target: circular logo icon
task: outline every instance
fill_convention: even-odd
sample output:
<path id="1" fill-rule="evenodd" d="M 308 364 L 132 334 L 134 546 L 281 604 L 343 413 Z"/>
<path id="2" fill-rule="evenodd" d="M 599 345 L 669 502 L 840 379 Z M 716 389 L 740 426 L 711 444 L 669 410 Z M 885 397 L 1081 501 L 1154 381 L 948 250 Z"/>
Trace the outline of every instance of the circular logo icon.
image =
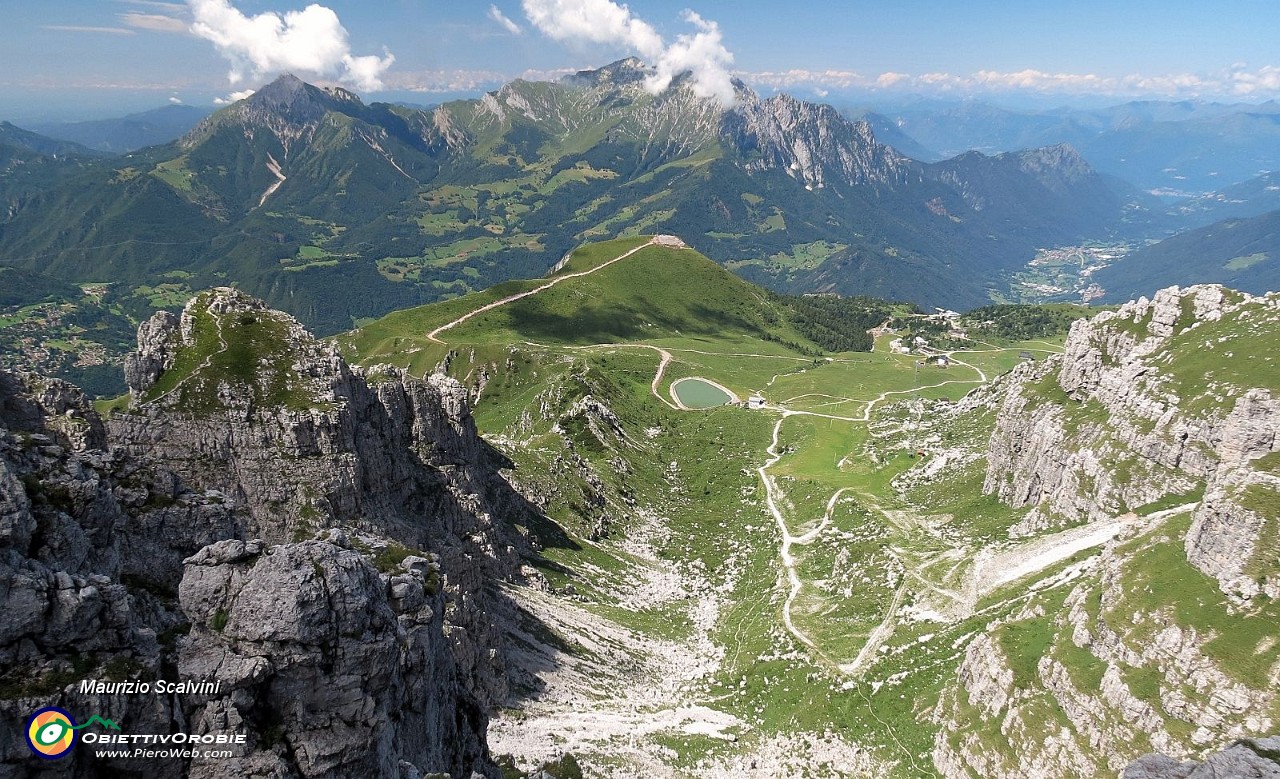
<path id="1" fill-rule="evenodd" d="M 69 712 L 55 707 L 45 707 L 36 711 L 29 720 L 26 732 L 27 744 L 36 755 L 45 759 L 57 759 L 63 757 L 70 751 L 76 740 L 75 722 Z"/>

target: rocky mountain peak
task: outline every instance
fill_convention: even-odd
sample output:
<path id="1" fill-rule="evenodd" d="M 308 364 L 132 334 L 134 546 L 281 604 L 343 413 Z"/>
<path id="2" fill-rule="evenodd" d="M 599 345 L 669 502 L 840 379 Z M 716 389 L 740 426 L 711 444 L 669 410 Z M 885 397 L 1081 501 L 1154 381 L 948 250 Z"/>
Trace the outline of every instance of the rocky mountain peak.
<path id="1" fill-rule="evenodd" d="M 7 694 L 0 697 L 0 726 L 14 731 L 42 704 L 107 713 L 127 731 L 170 733 L 176 727 L 247 734 L 249 745 L 219 767 L 229 775 L 496 776 L 485 745 L 486 705 L 504 694 L 501 604 L 487 593 L 493 581 L 510 576 L 512 550 L 494 516 L 520 516 L 524 505 L 484 456 L 461 386 L 440 376 L 422 382 L 389 367 L 368 382 L 338 364 L 325 379 L 350 393 L 344 406 L 323 410 L 227 407 L 222 414 L 194 413 L 181 405 L 150 402 L 102 423 L 79 391 L 54 379 L 0 372 L 0 613 L 0 654 Z M 145 327 L 139 344 L 170 349 L 153 381 L 186 364 L 182 327 L 207 328 L 210 316 L 279 319 L 261 302 L 225 288 L 202 296 L 179 317 L 156 317 Z M 217 691 L 200 696 L 131 696 L 85 690 L 81 679 L 154 678 L 166 673 L 217 683 Z M 63 761 L 69 771 L 131 772 L 129 761 L 108 757 L 85 769 L 80 752 Z M 32 758 L 17 745 L 0 751 L 0 774 L 21 773 Z M 200 774 L 199 766 L 170 761 L 161 776 Z M 288 750 L 261 725 L 264 721 L 288 736 Z M 338 729 L 316 713 L 343 719 Z"/>
<path id="2" fill-rule="evenodd" d="M 1078 179 L 1095 175 L 1095 171 L 1072 145 L 1064 143 L 1046 147 L 1017 152 L 1016 157 L 1023 171 L 1034 175 L 1059 177 L 1068 180 Z"/>
<path id="3" fill-rule="evenodd" d="M 227 775 L 497 776 L 485 746 L 486 708 L 508 696 L 504 628 L 515 616 L 493 583 L 514 578 L 524 540 L 505 523 L 526 523 L 534 510 L 499 473 L 502 461 L 477 435 L 465 387 L 442 374 L 420 379 L 389 365 L 358 372 L 283 314 L 232 288 L 200 293 L 179 315 L 159 314 L 140 327 L 138 351 L 131 360 L 132 408 L 102 421 L 79 391 L 60 381 L 0 371 L 0 606 L 0 662 L 9 694 L 0 698 L 0 727 L 16 730 L 36 705 L 108 712 L 127 731 L 166 733 L 176 727 L 249 733 L 248 747 L 222 766 Z M 85 692 L 78 680 L 102 677 L 102 666 L 151 680 L 166 672 L 222 684 L 211 695 L 141 698 Z M 297 374 L 301 386 L 324 389 L 327 398 L 273 396 L 276 379 L 246 386 L 244 375 Z M 0 774 L 9 775 L 31 759 L 25 748 L 0 749 Z M 261 728 L 263 721 L 287 734 L 289 750 Z M 108 759 L 94 770 L 119 773 L 128 766 Z M 65 761 L 72 773 L 87 771 L 75 756 Z M 200 773 L 184 763 L 166 777 Z M 342 719 L 338 729 L 315 712 Z"/>
<path id="4" fill-rule="evenodd" d="M 726 114 L 723 131 L 749 160 L 747 169 L 780 169 L 815 190 L 833 184 L 845 185 L 898 182 L 918 174 L 916 163 L 876 141 L 868 123 L 850 121 L 829 105 L 804 102 L 784 93 L 765 99 L 747 92 L 736 108 Z"/>
<path id="5" fill-rule="evenodd" d="M 296 123 L 302 124 L 318 120 L 326 111 L 331 110 L 343 103 L 361 103 L 356 95 L 344 89 L 336 88 L 326 90 L 307 83 L 290 74 L 285 74 L 258 90 L 245 101 L 246 106 L 257 112 L 274 115 Z"/>
<path id="6" fill-rule="evenodd" d="M 158 404 L 200 413 L 213 413 L 232 408 L 245 409 L 283 407 L 297 410 L 328 407 L 341 402 L 336 386 L 344 380 L 345 367 L 332 346 L 315 340 L 294 317 L 270 309 L 261 301 L 233 288 L 225 287 L 202 292 L 187 303 L 179 317 L 160 311 L 138 329 L 138 350 L 125 358 L 125 374 L 135 406 Z"/>
<path id="7" fill-rule="evenodd" d="M 637 57 L 627 57 L 596 69 L 584 70 L 562 77 L 559 83 L 569 86 L 581 87 L 618 86 L 640 84 L 653 72 L 652 68 Z"/>
<path id="8" fill-rule="evenodd" d="M 356 94 L 339 87 L 321 88 L 303 81 L 292 74 L 285 74 L 254 92 L 251 96 L 213 114 L 201 122 L 178 142 L 185 148 L 193 147 L 220 127 L 231 126 L 241 131 L 248 137 L 261 130 L 268 131 L 277 137 L 286 151 L 300 139 L 304 142 L 314 135 L 316 129 L 329 113 L 336 112 L 354 116 L 361 116 L 366 110 L 364 104 Z"/>

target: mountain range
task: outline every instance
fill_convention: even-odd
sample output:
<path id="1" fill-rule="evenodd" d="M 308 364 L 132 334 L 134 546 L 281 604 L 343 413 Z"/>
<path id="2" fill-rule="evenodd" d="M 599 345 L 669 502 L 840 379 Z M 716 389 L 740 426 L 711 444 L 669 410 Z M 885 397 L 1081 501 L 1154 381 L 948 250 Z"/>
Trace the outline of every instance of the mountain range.
<path id="1" fill-rule="evenodd" d="M 580 242 L 661 227 L 750 278 L 784 290 L 873 294 L 954 308 L 984 304 L 1005 272 L 1026 262 L 1037 248 L 1134 230 L 1151 212 L 1140 195 L 1103 178 L 1069 147 L 920 163 L 877 141 L 867 123 L 848 121 L 832 108 L 780 96 L 762 99 L 740 84 L 733 109 L 696 97 L 683 82 L 656 97 L 643 90 L 645 67 L 633 59 L 550 83 L 514 82 L 481 99 L 444 104 L 430 111 L 378 103 L 367 105 L 343 89 L 323 90 L 287 76 L 202 121 L 180 140 L 81 168 L 33 194 L 14 195 L 5 181 L 6 218 L 0 226 L 0 254 L 10 264 L 78 283 L 102 281 L 138 288 L 180 271 L 191 290 L 230 279 L 328 334 L 389 310 L 543 272 Z"/>
<path id="2" fill-rule="evenodd" d="M 1196 195 L 1225 188 L 1263 172 L 1280 169 L 1280 103 L 1232 104 L 1193 102 L 1136 101 L 1102 109 L 1011 110 L 976 101 L 957 103 L 924 102 L 874 114 L 880 123 L 892 125 L 926 159 L 935 160 L 973 150 L 992 153 L 1069 142 L 1100 171 L 1124 179 L 1144 189 L 1170 194 Z M 871 111 L 856 108 L 848 110 L 851 117 L 871 116 Z"/>
<path id="3" fill-rule="evenodd" d="M 1280 284 L 1262 218 L 1254 241 L 1233 241 L 1246 232 L 1218 226 L 1095 269 L 1046 274 L 1034 265 L 1042 250 L 1083 244 L 1136 248 L 1181 229 L 1246 218 L 1280 207 L 1271 173 L 1243 181 L 1212 195 L 1169 205 L 1096 168 L 1069 143 L 920 162 L 929 151 L 904 133 L 918 126 L 887 113 L 852 121 L 833 108 L 781 95 L 763 98 L 739 82 L 733 107 L 696 97 L 683 79 L 658 96 L 645 91 L 646 66 L 633 58 L 550 82 L 515 81 L 477 100 L 457 100 L 430 108 L 365 102 L 341 88 L 321 89 L 288 75 L 198 122 L 174 141 L 115 155 L 2 124 L 0 128 L 0 260 L 16 280 L 0 338 L 7 362 L 73 379 L 98 395 L 122 391 L 118 368 L 132 329 L 156 307 L 175 309 L 199 289 L 234 283 L 327 336 L 406 306 L 454 297 L 514 278 L 537 277 L 584 242 L 659 230 L 673 233 L 744 278 L 786 293 L 864 295 L 963 310 L 998 300 L 1061 299 L 1111 286 L 1109 300 L 1147 294 L 1170 283 L 1224 282 L 1258 292 Z M 1132 104 L 1070 121 L 1092 133 L 1226 120 L 1244 109 L 1196 104 Z M 990 132 L 1007 141 L 1087 137 L 1017 130 L 1027 117 L 970 106 L 952 125 L 959 144 Z M 196 113 L 174 107 L 79 128 L 86 143 L 144 125 L 173 134 Z M 949 115 L 933 106 L 935 124 Z M 1196 257 L 1178 256 L 1193 244 Z"/>
<path id="4" fill-rule="evenodd" d="M 145 147 L 167 143 L 184 134 L 211 112 L 207 109 L 181 104 L 174 104 L 121 117 L 77 122 L 45 123 L 33 124 L 29 129 L 48 137 L 74 142 L 95 151 L 118 154 L 130 152 Z"/>

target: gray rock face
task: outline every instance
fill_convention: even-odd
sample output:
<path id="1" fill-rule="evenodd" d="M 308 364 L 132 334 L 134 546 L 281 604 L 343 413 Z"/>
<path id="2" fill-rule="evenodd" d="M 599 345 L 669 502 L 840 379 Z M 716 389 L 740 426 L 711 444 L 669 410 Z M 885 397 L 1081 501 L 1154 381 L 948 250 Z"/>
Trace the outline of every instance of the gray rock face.
<path id="1" fill-rule="evenodd" d="M 507 695 L 501 624 L 509 609 L 493 582 L 518 575 L 518 558 L 498 516 L 518 519 L 529 508 L 497 472 L 498 459 L 476 435 L 464 388 L 441 375 L 419 380 L 385 367 L 366 377 L 348 367 L 333 350 L 282 319 L 291 373 L 303 379 L 313 405 L 269 405 L 264 392 L 200 373 L 215 362 L 202 362 L 186 380 L 218 387 L 218 405 L 192 408 L 175 391 L 141 402 L 165 371 L 198 362 L 182 355 L 198 341 L 191 315 L 155 318 L 142 328 L 130 378 L 135 405 L 104 425 L 77 391 L 59 382 L 0 373 L 0 614 L 0 728 L 17 733 L 31 710 L 45 704 L 110 717 L 129 733 L 246 733 L 250 742 L 232 761 L 110 765 L 162 776 L 370 776 L 493 773 L 485 745 L 486 707 Z M 176 696 L 100 694 L 78 688 L 80 679 L 113 680 L 160 678 L 221 682 L 217 694 Z M 214 317 L 284 317 L 233 291 L 218 291 L 204 303 Z M 11 770 L 32 760 L 21 740 L 0 744 L 0 765 Z M 59 763 L 74 774 L 91 770 L 80 753 Z"/>
<path id="2" fill-rule="evenodd" d="M 177 345 L 173 338 L 178 332 L 179 320 L 172 312 L 160 311 L 140 325 L 137 336 L 137 350 L 125 356 L 124 371 L 126 384 L 133 393 L 140 395 L 152 387 L 161 373 L 172 365 L 173 351 Z"/>
<path id="3" fill-rule="evenodd" d="M 1254 488 L 1280 493 L 1280 477 L 1253 469 L 1252 461 L 1280 448 L 1280 400 L 1261 390 L 1253 390 L 1240 397 L 1222 425 L 1217 449 L 1221 458 L 1206 487 L 1204 498 L 1197 510 L 1185 544 L 1189 562 L 1218 581 L 1224 592 L 1238 600 L 1249 600 L 1261 594 L 1273 598 L 1280 597 L 1280 578 L 1274 569 L 1275 559 L 1257 575 L 1249 572 L 1257 557 L 1259 545 L 1265 541 L 1266 523 L 1274 518 L 1255 508 L 1249 508 L 1241 498 Z"/>
<path id="4" fill-rule="evenodd" d="M 1279 478 L 1251 467 L 1254 460 L 1280 448 L 1280 401 L 1265 390 L 1247 388 L 1226 389 L 1206 410 L 1193 411 L 1170 389 L 1163 369 L 1170 357 L 1167 350 L 1173 336 L 1227 317 L 1251 317 L 1280 308 L 1280 298 L 1231 297 L 1221 286 L 1205 285 L 1186 289 L 1170 288 L 1073 326 L 1062 356 L 1016 369 L 1009 377 L 990 447 L 984 490 L 1011 505 L 1037 508 L 1019 530 L 1032 532 L 1065 522 L 1079 522 L 1115 516 L 1173 494 L 1190 493 L 1202 484 L 1205 492 L 1187 540 L 1188 559 L 1204 572 L 1218 579 L 1226 593 L 1239 600 L 1280 591 L 1274 578 L 1253 579 L 1245 575 L 1266 519 L 1241 504 L 1241 496 L 1253 485 L 1280 488 Z"/>
<path id="5" fill-rule="evenodd" d="M 286 771 L 290 768 L 273 739 L 284 738 L 301 775 L 396 776 L 403 756 L 422 770 L 459 773 L 484 760 L 483 713 L 475 701 L 439 693 L 458 684 L 449 648 L 442 640 L 444 597 L 421 570 L 408 569 L 380 575 L 360 553 L 320 541 L 271 547 L 259 542 L 228 541 L 210 545 L 190 559 L 179 593 L 181 607 L 194 623 L 191 634 L 182 641 L 177 665 L 182 676 L 220 681 L 226 694 L 191 713 L 192 724 L 203 730 L 260 720 L 263 709 L 277 713 L 272 732 L 257 732 L 259 749 L 247 756 L 192 774 L 230 776 Z"/>
<path id="6" fill-rule="evenodd" d="M 920 165 L 876 141 L 867 122 L 851 123 L 830 106 L 801 102 L 787 95 L 778 95 L 765 99 L 748 92 L 737 108 L 725 115 L 724 134 L 743 151 L 759 155 L 759 160 L 748 165 L 748 169 L 779 169 L 810 187 L 821 188 L 833 183 L 848 184 L 901 182 L 922 177 Z"/>
<path id="7" fill-rule="evenodd" d="M 1245 349 L 1263 348 L 1280 321 L 1280 296 L 1250 298 L 1213 286 L 1169 290 L 1073 325 L 1063 356 L 1017 368 L 992 384 L 981 399 L 998 409 L 983 488 L 1007 503 L 1030 509 L 1013 534 L 1119 516 L 1157 500 L 1183 505 L 1181 513 L 1145 511 L 1084 566 L 1053 614 L 1024 610 L 1003 620 L 1010 626 L 1049 616 L 1054 640 L 1022 687 L 1012 685 L 1014 663 L 988 635 L 979 636 L 966 648 L 954 685 L 940 696 L 933 763 L 945 777 L 1100 776 L 1152 777 L 1269 776 L 1276 766 L 1245 737 L 1275 731 L 1275 679 L 1246 679 L 1237 669 L 1240 658 L 1275 645 L 1271 636 L 1226 658 L 1211 643 L 1234 630 L 1242 615 L 1257 615 L 1276 586 L 1276 525 L 1265 496 L 1278 493 L 1274 462 L 1280 423 L 1280 401 L 1268 390 L 1239 385 L 1259 374 L 1226 363 Z M 1176 555 L 1180 546 L 1193 566 L 1216 579 L 1226 599 L 1198 596 L 1202 617 L 1184 616 L 1189 597 L 1161 591 L 1171 577 L 1155 554 Z M 1216 741 L 1245 740 L 1202 763 L 1181 762 Z M 1043 728 L 1043 706 L 1063 719 L 1062 727 Z M 1008 750 L 990 748 L 994 722 Z M 1179 571 L 1176 578 L 1200 588 L 1197 573 Z M 1184 361 L 1207 367 L 1205 376 L 1187 374 Z M 1136 747 L 1161 752 L 1133 762 Z M 1200 358 L 1205 349 L 1220 349 L 1214 360 Z M 1259 359 L 1249 350 L 1250 369 Z"/>
<path id="8" fill-rule="evenodd" d="M 1181 762 L 1160 754 L 1147 755 L 1131 763 L 1123 772 L 1123 779 L 1280 779 L 1280 736 L 1260 739 L 1243 739 L 1232 744 L 1222 751 L 1212 754 L 1202 762 Z"/>

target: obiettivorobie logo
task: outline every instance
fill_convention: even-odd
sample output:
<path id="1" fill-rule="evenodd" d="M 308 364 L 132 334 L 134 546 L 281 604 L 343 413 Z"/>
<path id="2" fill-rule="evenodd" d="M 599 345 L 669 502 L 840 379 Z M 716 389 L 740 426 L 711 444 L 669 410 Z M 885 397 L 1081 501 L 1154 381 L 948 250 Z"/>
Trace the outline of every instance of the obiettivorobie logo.
<path id="1" fill-rule="evenodd" d="M 35 755 L 44 759 L 58 759 L 68 754 L 75 743 L 77 732 L 94 724 L 99 724 L 108 729 L 119 730 L 119 726 L 113 721 L 94 715 L 83 724 L 77 724 L 70 713 L 58 707 L 45 707 L 36 711 L 29 720 L 25 735 L 28 746 Z"/>

